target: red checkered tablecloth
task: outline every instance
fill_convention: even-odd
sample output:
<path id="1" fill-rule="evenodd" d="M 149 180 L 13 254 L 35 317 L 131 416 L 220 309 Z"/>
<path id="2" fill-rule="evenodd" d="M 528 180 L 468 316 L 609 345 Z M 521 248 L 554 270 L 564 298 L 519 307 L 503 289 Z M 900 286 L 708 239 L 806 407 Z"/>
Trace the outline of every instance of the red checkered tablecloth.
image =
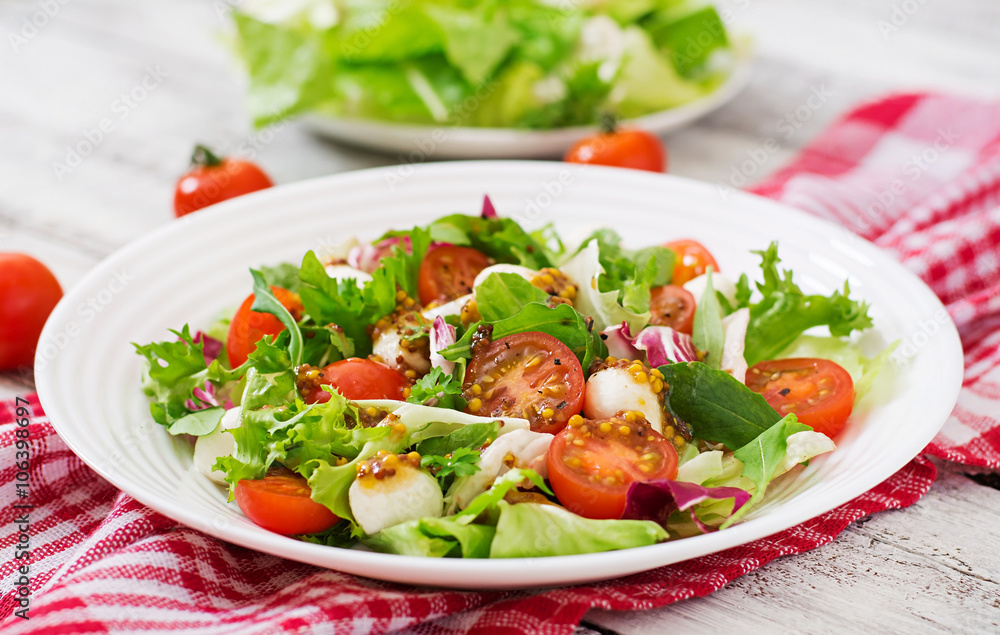
<path id="1" fill-rule="evenodd" d="M 60 441 L 32 394 L 0 405 L 0 550 L 3 554 L 0 621 L 6 633 L 87 633 L 190 629 L 205 633 L 341 632 L 372 633 L 408 628 L 420 633 L 569 633 L 589 609 L 633 610 L 651 608 L 710 593 L 779 556 L 803 552 L 830 542 L 850 523 L 874 512 L 911 505 L 929 489 L 937 471 L 927 459 L 920 456 L 876 488 L 836 510 L 781 533 L 713 555 L 607 582 L 541 591 L 484 592 L 423 589 L 374 581 L 285 560 L 228 544 L 181 525 L 141 505 L 95 475 Z M 936 292 L 958 326 L 965 346 L 966 375 L 958 406 L 926 453 L 975 466 L 1000 467 L 1000 105 L 931 94 L 898 95 L 859 107 L 831 127 L 787 167 L 753 191 L 845 225 L 893 254 Z M 18 618 L 20 576 L 30 580 L 30 620 Z M 30 451 L 26 497 L 18 497 L 19 466 Z M 17 447 L 25 439 L 30 450 Z"/>

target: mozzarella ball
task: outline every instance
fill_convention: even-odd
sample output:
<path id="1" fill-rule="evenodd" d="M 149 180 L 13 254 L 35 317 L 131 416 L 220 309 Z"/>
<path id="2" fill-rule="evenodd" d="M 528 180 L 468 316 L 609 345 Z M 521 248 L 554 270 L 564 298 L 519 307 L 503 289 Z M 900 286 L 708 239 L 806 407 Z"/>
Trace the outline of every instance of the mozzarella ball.
<path id="1" fill-rule="evenodd" d="M 357 285 L 360 289 L 368 282 L 373 279 L 371 275 L 359 269 L 357 269 L 345 264 L 329 264 L 324 267 L 325 271 L 329 277 L 336 280 L 355 279 Z"/>
<path id="2" fill-rule="evenodd" d="M 364 465 L 370 468 L 375 464 L 381 467 L 358 475 L 348 490 L 349 503 L 353 516 L 366 534 L 371 535 L 405 521 L 427 517 L 439 517 L 443 514 L 444 504 L 443 494 L 435 478 L 428 472 L 416 466 L 404 457 L 390 454 L 386 457 L 377 457 Z"/>
<path id="3" fill-rule="evenodd" d="M 226 484 L 224 472 L 213 469 L 217 458 L 233 455 L 236 449 L 235 439 L 227 430 L 240 427 L 240 408 L 236 407 L 227 411 L 214 431 L 197 439 L 194 450 L 193 459 L 193 464 L 196 470 L 219 484 Z"/>
<path id="4" fill-rule="evenodd" d="M 534 470 L 544 479 L 547 475 L 547 466 L 546 459 L 549 446 L 554 437 L 552 434 L 536 432 L 529 430 L 515 430 L 497 438 L 483 451 L 477 464 L 480 470 L 462 480 L 454 491 L 454 499 L 459 508 L 464 508 L 477 496 L 488 489 L 497 478 L 514 468 L 525 468 Z"/>
<path id="5" fill-rule="evenodd" d="M 588 419 L 604 419 L 614 417 L 618 412 L 631 410 L 641 412 L 656 431 L 662 433 L 665 419 L 662 403 L 659 395 L 654 391 L 650 381 L 638 382 L 628 368 L 606 368 L 591 375 L 586 384 L 584 406 L 583 412 Z"/>
<path id="6" fill-rule="evenodd" d="M 373 342 L 373 355 L 378 357 L 385 364 L 403 373 L 412 369 L 418 375 L 425 375 L 430 369 L 429 343 L 425 337 L 415 340 L 404 340 L 403 335 L 413 332 L 421 328 L 421 324 L 416 313 L 410 312 L 396 316 L 395 321 L 391 322 L 386 321 L 387 325 L 383 326 L 382 321 L 378 322 L 372 334 Z"/>
<path id="7" fill-rule="evenodd" d="M 730 303 L 735 303 L 736 287 L 734 283 L 727 277 L 717 272 L 712 272 L 712 279 L 713 288 L 729 300 Z M 692 279 L 684 284 L 683 288 L 692 294 L 696 302 L 701 302 L 707 283 L 707 274 L 703 274 Z"/>

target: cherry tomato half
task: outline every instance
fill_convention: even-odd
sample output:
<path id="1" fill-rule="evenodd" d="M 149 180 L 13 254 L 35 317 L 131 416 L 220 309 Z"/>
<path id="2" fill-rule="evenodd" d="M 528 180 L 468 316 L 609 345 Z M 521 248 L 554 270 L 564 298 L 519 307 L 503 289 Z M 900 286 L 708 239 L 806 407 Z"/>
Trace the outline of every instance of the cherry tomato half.
<path id="1" fill-rule="evenodd" d="M 636 169 L 658 172 L 663 172 L 667 166 L 667 156 L 662 141 L 656 136 L 646 131 L 635 129 L 620 129 L 585 138 L 573 145 L 563 157 L 566 162 L 603 165 Z"/>
<path id="2" fill-rule="evenodd" d="M 178 180 L 175 190 L 174 203 L 175 216 L 180 217 L 216 203 L 255 191 L 272 187 L 273 182 L 259 167 L 248 161 L 230 158 L 219 158 L 204 146 L 198 145 L 194 150 L 191 169 Z"/>
<path id="3" fill-rule="evenodd" d="M 311 534 L 325 531 L 338 522 L 339 518 L 325 506 L 311 499 L 311 490 L 305 478 L 283 467 L 271 468 L 263 479 L 240 480 L 235 489 L 235 498 L 242 512 L 257 525 L 283 535 Z"/>
<path id="4" fill-rule="evenodd" d="M 696 303 L 693 295 L 681 286 L 673 285 L 665 285 L 652 288 L 650 307 L 651 314 L 650 324 L 670 327 L 677 331 L 692 335 Z"/>
<path id="5" fill-rule="evenodd" d="M 256 343 L 266 335 L 276 336 L 286 329 L 276 316 L 269 314 L 250 310 L 256 298 L 252 293 L 241 305 L 232 319 L 227 340 L 227 351 L 231 367 L 235 368 L 246 361 L 250 353 L 256 349 Z M 271 289 L 278 301 L 298 320 L 303 309 L 299 296 L 282 288 L 272 286 Z"/>
<path id="6" fill-rule="evenodd" d="M 411 384 L 402 373 L 369 359 L 349 358 L 328 365 L 322 371 L 319 385 L 332 385 L 341 395 L 350 400 L 373 399 L 382 399 L 405 400 L 405 390 Z M 316 384 L 303 397 L 306 403 L 324 403 L 330 400 L 330 394 Z"/>
<path id="7" fill-rule="evenodd" d="M 580 425 L 572 425 L 557 434 L 549 447 L 547 458 L 548 477 L 553 491 L 561 503 L 570 511 L 589 518 L 615 519 L 620 518 L 625 508 L 628 489 L 632 482 L 676 478 L 678 462 L 676 450 L 670 441 L 654 430 L 644 418 L 620 412 L 613 419 L 585 420 Z"/>
<path id="8" fill-rule="evenodd" d="M 475 278 L 480 272 L 491 264 L 489 257 L 474 248 L 450 245 L 446 245 L 430 250 L 423 259 L 418 273 L 418 291 L 421 304 L 426 305 L 434 301 L 447 302 L 472 292 Z"/>
<path id="9" fill-rule="evenodd" d="M 32 257 L 22 253 L 0 253 L 0 369 L 13 369 L 23 366 L 32 366 L 35 352 L 42 329 L 48 317 L 63 294 L 60 284 L 52 273 L 44 264 Z"/>
<path id="10" fill-rule="evenodd" d="M 833 437 L 842 430 L 852 410 L 855 394 L 852 378 L 846 370 L 830 360 L 815 358 L 790 358 L 778 360 L 760 362 L 749 369 L 746 374 L 746 385 L 763 396 L 780 415 L 795 413 L 800 422 L 810 426 L 817 432 Z"/>
<path id="11" fill-rule="evenodd" d="M 572 351 L 556 338 L 542 332 L 526 332 L 507 336 L 475 350 L 464 379 L 463 392 L 468 401 L 467 412 L 483 416 L 507 416 L 525 418 L 530 422 L 532 431 L 554 433 L 564 428 L 571 416 L 579 413 L 583 407 L 584 375 L 580 363 Z"/>
<path id="12" fill-rule="evenodd" d="M 693 240 L 686 239 L 669 242 L 664 245 L 674 251 L 676 255 L 676 262 L 673 274 L 672 284 L 681 285 L 707 272 L 708 265 L 712 267 L 714 274 L 719 272 L 718 264 L 710 252 L 700 243 Z"/>

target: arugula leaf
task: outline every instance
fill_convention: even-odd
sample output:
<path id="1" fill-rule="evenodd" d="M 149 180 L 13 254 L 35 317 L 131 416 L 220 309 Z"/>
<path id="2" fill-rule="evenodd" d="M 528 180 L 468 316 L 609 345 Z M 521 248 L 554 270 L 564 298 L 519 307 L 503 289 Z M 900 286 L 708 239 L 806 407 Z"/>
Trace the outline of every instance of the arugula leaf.
<path id="1" fill-rule="evenodd" d="M 224 415 L 225 409 L 220 406 L 194 411 L 187 415 L 173 421 L 168 428 L 168 432 L 172 435 L 187 434 L 198 436 L 203 436 L 212 432 L 218 425 Z"/>
<path id="2" fill-rule="evenodd" d="M 267 285 L 281 287 L 293 293 L 298 293 L 300 288 L 299 269 L 296 265 L 289 263 L 280 263 L 273 266 L 260 266 L 258 270 L 266 281 Z"/>
<path id="3" fill-rule="evenodd" d="M 450 243 L 470 246 L 484 253 L 499 262 L 517 264 L 533 269 L 554 266 L 547 256 L 547 250 L 515 221 L 506 217 L 485 218 L 460 214 L 453 214 L 438 219 L 430 224 L 429 231 L 436 237 L 447 236 Z M 392 232 L 386 236 L 399 234 Z"/>
<path id="4" fill-rule="evenodd" d="M 453 376 L 446 373 L 439 367 L 433 367 L 429 373 L 421 378 L 412 387 L 407 402 L 412 403 L 456 410 L 464 410 L 467 402 L 462 395 L 462 381 Z"/>
<path id="5" fill-rule="evenodd" d="M 540 331 L 556 337 L 575 354 L 586 372 L 594 358 L 607 356 L 607 349 L 600 337 L 600 332 L 594 329 L 594 324 L 569 305 L 562 304 L 552 308 L 540 303 L 528 303 L 517 315 L 493 323 L 493 339 L 499 339 L 508 335 L 530 331 Z M 455 361 L 461 358 L 471 358 L 471 341 L 478 327 L 485 322 L 478 322 L 470 327 L 458 342 L 441 351 L 441 356 L 450 361 Z"/>
<path id="6" fill-rule="evenodd" d="M 251 274 L 254 282 L 253 287 L 255 299 L 251 309 L 257 312 L 268 313 L 278 318 L 281 323 L 286 327 L 290 337 L 288 347 L 289 354 L 294 365 L 300 365 L 302 357 L 302 334 L 296 321 L 288 310 L 273 294 L 263 275 L 259 271 L 251 269 Z"/>
<path id="7" fill-rule="evenodd" d="M 711 368 L 720 369 L 724 342 L 724 336 L 719 299 L 712 283 L 712 270 L 710 266 L 706 275 L 706 285 L 702 296 L 698 301 L 695 312 L 692 337 L 693 342 L 697 349 L 706 352 L 705 361 Z"/>
<path id="8" fill-rule="evenodd" d="M 514 316 L 526 305 L 532 302 L 545 303 L 548 298 L 548 294 L 536 287 L 519 275 L 511 273 L 491 273 L 476 289 L 476 303 L 483 320 L 487 322 L 493 322 Z"/>
<path id="9" fill-rule="evenodd" d="M 438 480 L 442 484 L 442 489 L 446 489 L 451 480 L 455 477 L 469 476 L 480 470 L 478 463 L 480 456 L 480 452 L 466 447 L 461 447 L 446 455 L 426 455 L 421 457 L 421 466 L 428 469 Z"/>
<path id="10" fill-rule="evenodd" d="M 843 292 L 838 291 L 827 297 L 819 295 L 805 295 L 793 281 L 791 271 L 787 270 L 781 275 L 778 270 L 777 242 L 772 242 L 767 250 L 753 252 L 761 256 L 764 281 L 756 285 L 762 297 L 758 303 L 750 303 L 745 291 L 749 287 L 743 276 L 737 286 L 739 306 L 748 306 L 750 310 L 750 322 L 747 330 L 745 356 L 748 365 L 753 365 L 763 360 L 773 359 L 805 331 L 813 327 L 827 325 L 833 336 L 845 336 L 856 330 L 863 330 L 872 326 L 872 321 L 868 313 L 869 306 L 866 302 L 851 300 L 849 285 L 845 280 Z"/>
<path id="11" fill-rule="evenodd" d="M 762 396 L 752 391 L 725 371 L 713 369 L 701 362 L 664 364 L 659 369 L 670 388 L 667 397 L 667 405 L 672 414 L 691 425 L 696 437 L 723 444 L 730 448 L 739 448 L 749 443 L 781 419 L 781 415 L 774 410 Z"/>
<path id="12" fill-rule="evenodd" d="M 786 454 L 788 437 L 798 432 L 812 431 L 812 427 L 798 422 L 794 414 L 790 413 L 747 444 L 735 451 L 734 456 L 744 464 L 742 475 L 755 483 L 755 490 L 750 500 L 724 522 L 720 528 L 728 527 L 743 517 L 763 496 L 770 481 L 774 478 L 776 469 Z"/>

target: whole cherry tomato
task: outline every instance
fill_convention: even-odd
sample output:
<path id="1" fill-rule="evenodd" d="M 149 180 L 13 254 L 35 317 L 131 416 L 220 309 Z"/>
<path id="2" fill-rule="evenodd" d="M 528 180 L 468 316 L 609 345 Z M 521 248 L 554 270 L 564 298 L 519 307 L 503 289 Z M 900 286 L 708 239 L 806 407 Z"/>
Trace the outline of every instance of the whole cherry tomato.
<path id="1" fill-rule="evenodd" d="M 216 203 L 252 192 L 272 187 L 272 180 L 255 164 L 245 160 L 230 158 L 220 158 L 203 145 L 197 145 L 193 153 L 191 169 L 178 180 L 175 190 L 174 203 L 175 216 L 180 217 Z"/>
<path id="2" fill-rule="evenodd" d="M 667 167 L 667 154 L 662 142 L 657 136 L 642 130 L 629 128 L 616 130 L 613 120 L 607 119 L 600 134 L 581 139 L 568 150 L 564 157 L 567 162 L 613 166 L 659 172 L 664 172 Z"/>
<path id="3" fill-rule="evenodd" d="M 0 370 L 7 370 L 32 365 L 36 347 L 44 324 L 63 294 L 60 284 L 48 268 L 33 257 L 19 253 L 0 253 Z"/>

